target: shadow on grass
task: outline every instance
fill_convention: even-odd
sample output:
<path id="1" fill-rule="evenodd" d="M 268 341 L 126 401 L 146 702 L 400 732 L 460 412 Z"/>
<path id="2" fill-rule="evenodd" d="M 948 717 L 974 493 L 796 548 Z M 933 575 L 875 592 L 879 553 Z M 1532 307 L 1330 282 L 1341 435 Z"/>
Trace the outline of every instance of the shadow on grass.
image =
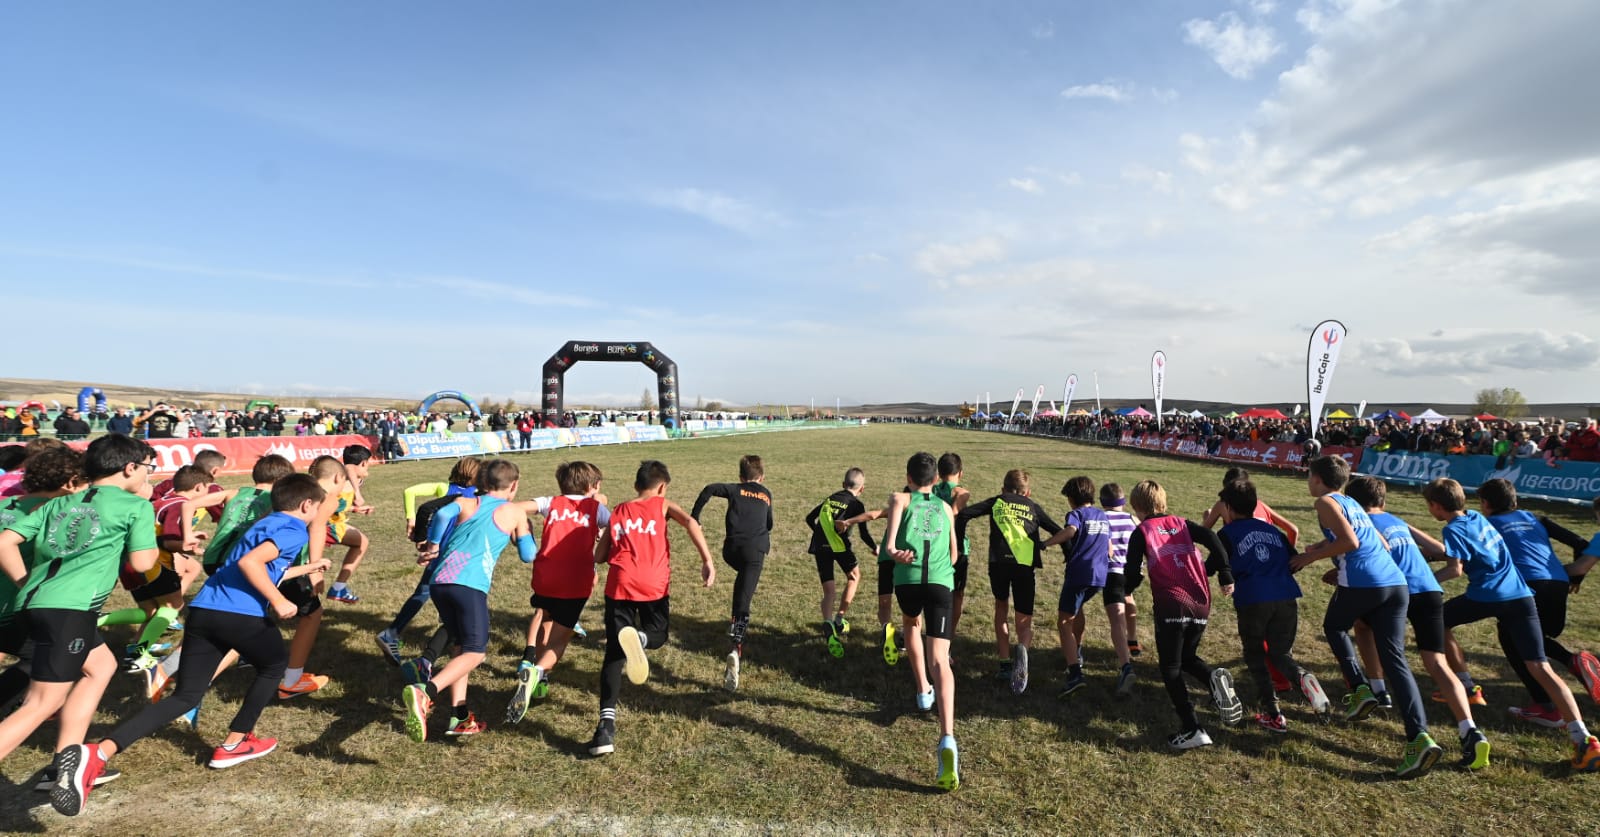
<path id="1" fill-rule="evenodd" d="M 35 811 L 41 806 L 48 807 L 49 799 L 47 795 L 33 790 L 39 774 L 35 772 L 23 783 L 14 783 L 0 776 L 0 830 L 9 833 L 43 833 L 48 829 Z M 57 816 L 52 810 L 46 816 Z"/>

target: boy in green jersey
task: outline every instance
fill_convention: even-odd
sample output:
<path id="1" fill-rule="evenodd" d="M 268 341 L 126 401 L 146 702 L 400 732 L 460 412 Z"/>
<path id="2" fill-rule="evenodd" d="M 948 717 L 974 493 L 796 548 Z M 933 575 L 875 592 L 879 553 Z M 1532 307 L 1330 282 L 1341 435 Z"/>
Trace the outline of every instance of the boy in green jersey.
<path id="1" fill-rule="evenodd" d="M 4 758 L 50 716 L 60 711 L 57 752 L 81 744 L 107 684 L 118 668 L 116 657 L 102 642 L 96 626 L 98 612 L 117 582 L 119 566 L 125 562 L 135 571 L 148 571 L 157 561 L 155 517 L 151 504 L 135 492 L 148 487 L 149 472 L 155 467 L 155 452 L 146 442 L 119 435 L 108 435 L 91 441 L 84 456 L 84 474 L 91 484 L 85 492 L 54 498 L 0 532 L 0 570 L 19 586 L 15 608 L 35 645 L 31 684 L 24 704 L 0 724 L 0 758 Z M 25 542 L 33 548 L 32 562 L 25 562 L 21 550 Z"/>
<path id="2" fill-rule="evenodd" d="M 5 499 L 0 505 L 0 531 L 27 516 L 50 499 L 72 493 L 80 477 L 82 454 L 63 446 L 40 452 L 30 457 L 21 482 L 25 495 Z M 27 690 L 30 678 L 32 650 L 26 625 L 15 615 L 14 608 L 18 587 L 7 574 L 0 573 L 0 654 L 11 654 L 19 660 L 0 674 L 0 713 L 4 711 Z M 24 543 L 22 549 L 24 564 L 31 563 L 32 547 Z"/>
<path id="3" fill-rule="evenodd" d="M 912 491 L 893 494 L 883 512 L 889 523 L 881 549 L 894 560 L 895 594 L 902 612 L 902 627 L 917 689 L 917 709 L 927 711 L 937 708 L 940 732 L 936 786 L 950 792 L 959 786 L 959 757 L 953 731 L 955 684 L 948 660 L 952 625 L 951 611 L 954 567 L 959 555 L 955 534 L 955 516 L 950 506 L 931 493 L 937 474 L 936 460 L 930 453 L 918 452 L 907 461 L 907 485 Z"/>
<path id="4" fill-rule="evenodd" d="M 970 492 L 960 486 L 963 472 L 963 464 L 960 455 L 947 451 L 938 458 L 938 480 L 933 487 L 932 493 L 948 504 L 958 514 L 963 511 L 970 500 Z M 969 557 L 969 541 L 964 531 L 958 528 L 958 557 L 954 570 L 952 605 L 952 637 L 956 633 L 964 609 L 965 591 L 967 584 Z"/>

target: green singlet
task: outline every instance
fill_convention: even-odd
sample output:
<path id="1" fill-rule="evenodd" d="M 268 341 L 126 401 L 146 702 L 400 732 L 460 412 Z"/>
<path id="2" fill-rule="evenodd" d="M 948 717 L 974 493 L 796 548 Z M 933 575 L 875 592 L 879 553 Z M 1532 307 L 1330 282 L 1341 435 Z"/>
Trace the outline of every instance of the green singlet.
<path id="1" fill-rule="evenodd" d="M 82 492 L 52 499 L 32 514 L 7 527 L 32 543 L 34 551 L 33 567 L 18 593 L 18 609 L 98 610 L 114 588 L 123 559 L 133 552 L 157 548 L 154 510 L 150 502 L 115 486 L 94 486 Z"/>
<path id="2" fill-rule="evenodd" d="M 916 558 L 909 564 L 895 562 L 894 585 L 936 584 L 948 588 L 954 588 L 954 568 L 949 558 L 953 530 L 947 504 L 932 493 L 912 493 L 907 507 L 902 514 L 894 548 L 915 552 Z"/>

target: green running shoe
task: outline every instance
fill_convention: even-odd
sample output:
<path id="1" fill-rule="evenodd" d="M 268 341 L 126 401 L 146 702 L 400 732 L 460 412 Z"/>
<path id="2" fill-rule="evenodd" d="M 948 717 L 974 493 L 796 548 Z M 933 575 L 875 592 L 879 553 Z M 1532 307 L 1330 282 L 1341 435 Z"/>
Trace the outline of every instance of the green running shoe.
<path id="1" fill-rule="evenodd" d="M 1369 716 L 1379 705 L 1378 700 L 1368 685 L 1362 684 L 1353 691 L 1345 695 L 1343 700 L 1346 710 L 1346 721 L 1357 721 L 1362 720 Z"/>
<path id="2" fill-rule="evenodd" d="M 1397 777 L 1421 776 L 1430 770 L 1442 755 L 1442 749 L 1427 732 L 1422 732 L 1406 746 L 1403 758 L 1395 773 Z M 1370 689 L 1366 694 L 1371 697 Z"/>
<path id="3" fill-rule="evenodd" d="M 948 792 L 956 790 L 960 786 L 959 769 L 959 755 L 956 742 L 953 736 L 943 736 L 940 741 L 938 751 L 938 762 L 939 766 L 936 782 L 937 787 L 944 791 Z"/>
<path id="4" fill-rule="evenodd" d="M 838 613 L 835 618 L 834 623 L 838 633 L 842 635 L 848 635 L 851 629 L 851 623 L 842 613 Z"/>
<path id="5" fill-rule="evenodd" d="M 1461 768 L 1468 770 L 1480 770 L 1490 765 L 1490 743 L 1484 734 L 1477 728 L 1472 728 L 1461 740 L 1462 755 L 1457 765 Z"/>
<path id="6" fill-rule="evenodd" d="M 894 666 L 899 662 L 900 652 L 896 642 L 894 625 L 886 624 L 883 629 L 883 657 L 887 665 Z"/>
<path id="7" fill-rule="evenodd" d="M 826 643 L 830 655 L 836 658 L 843 658 L 845 652 L 845 648 L 837 622 L 825 622 L 827 632 Z"/>
<path id="8" fill-rule="evenodd" d="M 405 724 L 408 736 L 413 742 L 422 743 L 426 740 L 427 722 L 432 705 L 425 688 L 419 685 L 410 685 L 403 688 L 402 699 L 406 712 Z"/>
<path id="9" fill-rule="evenodd" d="M 542 680 L 539 669 L 531 663 L 524 661 L 519 664 L 517 675 L 517 684 L 507 708 L 506 717 L 506 724 L 518 724 L 526 715 L 535 684 Z"/>

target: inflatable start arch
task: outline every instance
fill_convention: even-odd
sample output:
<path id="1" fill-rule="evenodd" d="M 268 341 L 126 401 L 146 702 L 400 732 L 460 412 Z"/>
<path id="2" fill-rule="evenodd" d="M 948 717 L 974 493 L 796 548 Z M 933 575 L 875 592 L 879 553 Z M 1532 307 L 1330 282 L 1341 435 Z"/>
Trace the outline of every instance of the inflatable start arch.
<path id="1" fill-rule="evenodd" d="M 606 362 L 637 362 L 645 365 L 656 373 L 658 380 L 658 408 L 663 424 L 674 429 L 680 427 L 678 372 L 675 362 L 647 342 L 617 342 L 569 341 L 544 364 L 542 377 L 543 399 L 543 415 L 548 422 L 558 423 L 564 411 L 564 378 L 568 369 L 579 362 L 591 361 Z"/>
<path id="2" fill-rule="evenodd" d="M 107 406 L 107 398 L 99 388 L 85 387 L 78 393 L 77 408 L 80 415 L 86 416 L 90 414 L 92 405 L 94 412 L 105 413 Z"/>
<path id="3" fill-rule="evenodd" d="M 481 416 L 482 412 L 475 401 L 459 391 L 439 391 L 428 396 L 419 403 L 418 414 L 426 416 L 435 402 L 442 400 L 454 400 L 465 404 L 473 415 Z"/>

